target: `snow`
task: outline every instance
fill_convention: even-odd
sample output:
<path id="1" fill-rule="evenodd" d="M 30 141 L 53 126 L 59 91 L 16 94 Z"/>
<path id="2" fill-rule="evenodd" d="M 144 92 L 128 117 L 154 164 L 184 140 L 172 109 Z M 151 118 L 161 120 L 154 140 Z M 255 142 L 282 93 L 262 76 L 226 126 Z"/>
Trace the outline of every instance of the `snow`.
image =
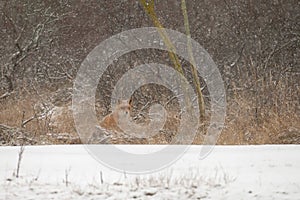
<path id="1" fill-rule="evenodd" d="M 171 166 L 156 173 L 135 175 L 117 172 L 104 166 L 98 162 L 87 152 L 85 147 L 81 145 L 60 145 L 56 146 L 26 146 L 21 163 L 19 179 L 14 177 L 17 166 L 18 154 L 20 147 L 0 147 L 0 199 L 130 199 L 300 199 L 300 145 L 271 145 L 249 146 L 216 146 L 210 155 L 201 161 L 198 157 L 202 146 L 191 146 L 183 156 Z M 128 152 L 133 152 L 132 148 L 138 149 L 142 152 L 152 152 L 151 149 L 157 150 L 163 146 L 145 145 L 119 145 L 118 148 L 123 149 L 127 148 Z"/>

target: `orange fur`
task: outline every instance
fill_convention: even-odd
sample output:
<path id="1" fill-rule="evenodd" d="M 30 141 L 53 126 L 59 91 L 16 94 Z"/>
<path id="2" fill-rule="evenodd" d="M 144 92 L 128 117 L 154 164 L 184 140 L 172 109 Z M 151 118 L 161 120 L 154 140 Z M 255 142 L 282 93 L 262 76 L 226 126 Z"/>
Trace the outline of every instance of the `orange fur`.
<path id="1" fill-rule="evenodd" d="M 120 132 L 124 132 L 119 128 L 118 123 L 119 119 L 122 117 L 130 117 L 131 109 L 131 100 L 119 100 L 118 103 L 113 111 L 109 115 L 105 116 L 101 122 L 100 121 L 100 126 L 108 130 L 109 130 Z"/>

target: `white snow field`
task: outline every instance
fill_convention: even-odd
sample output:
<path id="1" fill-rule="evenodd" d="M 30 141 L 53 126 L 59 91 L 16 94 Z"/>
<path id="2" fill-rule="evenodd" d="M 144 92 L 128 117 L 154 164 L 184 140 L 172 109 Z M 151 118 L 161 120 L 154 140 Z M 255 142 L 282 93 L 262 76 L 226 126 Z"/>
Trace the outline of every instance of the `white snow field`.
<path id="1" fill-rule="evenodd" d="M 15 177 L 17 166 L 19 147 L 0 147 L 0 200 L 31 199 L 240 199 L 275 199 L 300 199 L 300 145 L 272 145 L 250 146 L 216 146 L 211 154 L 202 160 L 198 160 L 201 146 L 191 146 L 184 156 L 169 167 L 151 174 L 137 175 L 116 172 L 102 165 L 91 156 L 82 145 L 63 145 L 59 146 L 26 146 L 21 162 L 19 179 Z M 121 148 L 140 150 L 153 148 L 156 146 L 137 146 L 125 145 Z"/>

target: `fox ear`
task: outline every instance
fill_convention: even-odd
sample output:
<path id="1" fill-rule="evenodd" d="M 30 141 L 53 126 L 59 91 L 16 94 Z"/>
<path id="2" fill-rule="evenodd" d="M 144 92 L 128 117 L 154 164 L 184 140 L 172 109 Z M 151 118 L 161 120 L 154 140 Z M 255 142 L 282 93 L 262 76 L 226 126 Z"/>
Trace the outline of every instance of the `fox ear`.
<path id="1" fill-rule="evenodd" d="M 132 105 L 132 99 L 131 97 L 128 101 L 128 104 L 131 105 Z"/>

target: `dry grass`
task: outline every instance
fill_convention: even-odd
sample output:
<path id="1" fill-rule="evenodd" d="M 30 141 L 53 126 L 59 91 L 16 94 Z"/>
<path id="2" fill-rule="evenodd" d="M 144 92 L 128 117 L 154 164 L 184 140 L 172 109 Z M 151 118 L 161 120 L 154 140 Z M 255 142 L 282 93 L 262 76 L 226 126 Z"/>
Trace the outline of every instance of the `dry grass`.
<path id="1" fill-rule="evenodd" d="M 75 124 L 73 118 L 72 112 L 71 103 L 68 103 L 67 105 L 60 107 L 55 107 L 53 111 L 54 111 L 50 116 L 49 114 L 50 120 L 49 126 L 51 131 L 51 132 L 58 133 L 69 133 L 73 135 L 73 136 L 76 135 L 76 131 Z"/>
<path id="2" fill-rule="evenodd" d="M 282 89 L 275 91 L 270 91 L 266 94 L 266 88 L 263 92 L 267 95 L 273 95 L 268 105 L 262 104 L 264 98 L 259 97 L 259 102 L 252 96 L 245 92 L 236 94 L 228 100 L 226 122 L 222 133 L 218 139 L 218 144 L 261 144 L 284 143 L 299 143 L 300 125 L 299 123 L 300 119 L 299 111 L 297 105 L 293 105 L 294 101 L 290 101 L 290 96 L 286 95 L 287 90 L 283 87 L 278 87 Z M 49 115 L 42 118 L 36 118 L 29 122 L 22 128 L 22 122 L 38 114 L 39 111 L 36 105 L 41 102 L 41 96 L 30 93 L 25 93 L 21 95 L 7 98 L 0 101 L 0 124 L 23 129 L 27 132 L 32 134 L 32 137 L 47 136 L 48 142 L 52 144 L 65 143 L 80 143 L 78 139 L 74 140 L 77 136 L 71 109 L 70 110 L 71 102 L 56 108 L 56 111 Z M 163 131 L 147 141 L 151 144 L 165 144 L 171 141 L 176 132 L 180 118 L 174 110 L 168 118 Z M 205 122 L 195 139 L 193 144 L 202 144 L 208 122 Z M 289 140 L 292 131 L 297 138 Z M 297 95 L 300 91 L 294 91 L 294 96 L 297 100 Z"/>
<path id="3" fill-rule="evenodd" d="M 222 133 L 219 138 L 218 144 L 264 144 L 281 143 L 278 139 L 278 137 L 286 132 L 290 128 L 294 128 L 300 131 L 300 123 L 299 125 L 300 117 L 295 113 L 289 112 L 281 113 L 280 115 L 273 110 L 275 109 L 268 109 L 260 110 L 259 114 L 256 114 L 255 109 L 253 109 L 252 103 L 244 99 L 240 99 L 230 103 L 228 106 L 228 108 L 225 126 Z"/>
<path id="4" fill-rule="evenodd" d="M 53 120 L 53 113 L 50 112 L 48 115 L 41 116 L 41 110 L 40 105 L 43 100 L 41 100 L 41 95 L 24 93 L 18 96 L 14 95 L 0 101 L 0 124 L 15 128 L 24 132 L 30 133 L 32 135 L 31 139 L 40 141 L 42 143 L 47 144 L 76 143 L 80 142 L 77 138 L 75 142 L 74 141 L 77 136 L 73 119 L 71 111 L 67 107 L 63 107 L 62 112 Z M 24 126 L 24 121 L 29 119 L 33 119 L 26 123 Z"/>
<path id="5" fill-rule="evenodd" d="M 1 101 L 0 104 L 0 120 L 1 124 L 4 124 L 13 127 L 17 127 L 21 128 L 22 127 L 22 123 L 23 121 L 28 119 L 35 115 L 35 110 L 34 108 L 38 98 L 36 96 L 32 95 L 28 96 L 24 98 L 16 98 L 12 97 Z M 26 125 L 25 129 L 35 134 L 41 134 L 47 132 L 48 128 L 46 124 L 46 120 L 41 120 L 35 119 Z"/>

